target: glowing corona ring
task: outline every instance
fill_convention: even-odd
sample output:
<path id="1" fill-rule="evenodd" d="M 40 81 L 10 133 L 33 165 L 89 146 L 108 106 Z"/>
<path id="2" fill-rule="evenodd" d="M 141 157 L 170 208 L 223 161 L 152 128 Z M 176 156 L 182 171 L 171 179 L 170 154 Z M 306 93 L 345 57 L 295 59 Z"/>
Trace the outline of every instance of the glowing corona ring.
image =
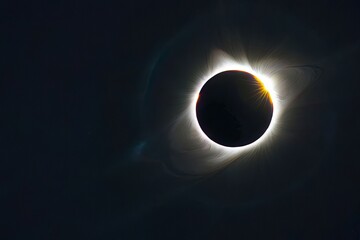
<path id="1" fill-rule="evenodd" d="M 216 171 L 236 160 L 246 161 L 252 159 L 261 152 L 270 153 L 271 147 L 281 134 L 282 126 L 286 125 L 281 116 L 288 106 L 292 103 L 296 96 L 301 93 L 312 78 L 316 75 L 311 68 L 303 67 L 289 63 L 285 63 L 279 60 L 266 58 L 250 63 L 247 57 L 243 55 L 236 58 L 220 50 L 215 50 L 208 59 L 208 64 L 204 64 L 204 68 L 199 70 L 194 68 L 192 79 L 185 95 L 185 99 L 183 111 L 177 117 L 169 132 L 170 159 L 171 167 L 179 172 L 194 175 L 200 175 Z M 234 147 L 224 146 L 213 141 L 203 132 L 198 121 L 196 111 L 196 107 L 200 92 L 206 82 L 216 75 L 226 71 L 239 71 L 246 72 L 254 76 L 261 86 L 261 95 L 266 94 L 272 103 L 273 111 L 272 117 L 269 126 L 260 138 L 247 145 Z"/>
<path id="2" fill-rule="evenodd" d="M 278 97 L 275 87 L 274 80 L 264 74 L 260 72 L 255 71 L 250 65 L 244 65 L 237 63 L 233 61 L 227 61 L 222 64 L 211 71 L 202 78 L 196 86 L 192 95 L 191 104 L 189 115 L 197 133 L 201 138 L 206 139 L 207 142 L 217 149 L 229 152 L 237 152 L 243 150 L 250 149 L 262 143 L 268 139 L 276 129 L 276 124 L 278 120 L 280 107 L 280 103 Z M 219 73 L 223 72 L 225 71 L 241 71 L 249 73 L 253 75 L 263 86 L 268 93 L 273 105 L 273 115 L 269 126 L 263 135 L 258 139 L 252 143 L 244 146 L 234 147 L 230 147 L 221 145 L 211 140 L 202 130 L 197 120 L 196 113 L 196 106 L 200 91 L 206 82 L 214 76 Z"/>

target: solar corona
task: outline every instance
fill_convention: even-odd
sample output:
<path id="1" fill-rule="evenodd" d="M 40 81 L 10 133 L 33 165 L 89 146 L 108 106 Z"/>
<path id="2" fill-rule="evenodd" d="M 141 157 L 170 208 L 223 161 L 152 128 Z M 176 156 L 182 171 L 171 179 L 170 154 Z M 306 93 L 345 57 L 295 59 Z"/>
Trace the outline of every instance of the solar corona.
<path id="1" fill-rule="evenodd" d="M 182 96 L 174 99 L 182 100 L 181 105 L 171 124 L 167 137 L 169 141 L 169 166 L 179 172 L 192 175 L 200 175 L 210 173 L 219 170 L 234 161 L 242 162 L 259 158 L 263 153 L 271 154 L 274 147 L 281 138 L 286 130 L 287 122 L 283 117 L 289 106 L 294 106 L 296 98 L 306 87 L 308 83 L 318 75 L 315 68 L 299 65 L 275 58 L 259 57 L 257 61 L 252 61 L 244 55 L 233 56 L 221 50 L 215 50 L 202 65 L 194 66 L 194 70 L 189 73 L 187 78 L 179 79 L 188 82 L 188 87 L 181 90 Z"/>
<path id="2" fill-rule="evenodd" d="M 195 127 L 197 135 L 213 147 L 222 151 L 231 152 L 238 152 L 242 150 L 254 148 L 269 139 L 276 129 L 276 125 L 281 107 L 277 92 L 275 88 L 275 84 L 273 79 L 266 75 L 253 69 L 250 65 L 245 65 L 237 63 L 233 61 L 229 61 L 217 66 L 200 80 L 194 89 L 193 96 L 191 102 L 191 106 L 188 112 L 188 116 Z M 235 97 L 241 97 L 244 99 L 230 99 L 238 106 L 239 101 L 243 101 L 245 105 L 252 104 L 259 107 L 259 110 L 267 110 L 266 114 L 258 112 L 259 117 L 266 117 L 265 122 L 262 127 L 254 137 L 233 143 L 222 144 L 214 139 L 211 135 L 204 132 L 205 128 L 201 126 L 201 115 L 207 115 L 199 112 L 199 104 L 203 98 L 202 93 L 211 82 L 213 82 L 215 95 L 224 95 L 216 97 L 228 97 L 229 90 L 236 92 Z M 221 90 L 218 89 L 221 84 L 226 84 L 226 82 L 230 83 L 222 94 L 215 94 Z M 238 87 L 238 89 L 231 89 L 231 82 L 235 83 L 233 87 Z M 236 132 L 231 133 L 231 129 L 228 129 L 229 134 L 236 135 Z M 249 92 L 241 91 L 245 88 Z M 226 126 L 218 127 L 225 129 Z M 240 136 L 233 136 L 234 139 Z M 254 112 L 250 110 L 244 112 Z M 216 117 L 221 119 L 221 115 Z"/>

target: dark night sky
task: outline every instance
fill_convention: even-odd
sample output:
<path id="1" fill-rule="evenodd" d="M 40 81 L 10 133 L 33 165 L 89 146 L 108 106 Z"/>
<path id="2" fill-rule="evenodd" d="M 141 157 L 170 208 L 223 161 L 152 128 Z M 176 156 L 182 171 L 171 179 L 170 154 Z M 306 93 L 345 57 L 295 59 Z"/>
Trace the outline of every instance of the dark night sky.
<path id="1" fill-rule="evenodd" d="M 0 6 L 0 75 L 0 239 L 255 239 L 360 239 L 360 164 L 358 154 L 360 122 L 358 91 L 360 87 L 359 62 L 360 8 L 355 1 L 314 1 L 263 3 L 232 1 L 154 1 L 67 1 L 1 1 Z M 291 46 L 299 52 L 306 52 L 307 59 L 320 59 L 322 74 L 319 84 L 312 86 L 302 95 L 304 99 L 311 99 L 311 106 L 303 107 L 299 96 L 299 106 L 289 110 L 287 127 L 299 133 L 295 136 L 285 136 L 269 155 L 260 156 L 259 160 L 242 165 L 235 162 L 216 174 L 199 178 L 177 177 L 168 172 L 163 165 L 165 160 L 158 156 L 136 157 L 140 150 L 143 137 L 142 121 L 146 121 L 141 110 L 147 75 L 154 57 L 183 30 L 202 19 L 221 23 L 214 28 L 218 29 L 230 22 L 236 26 L 234 16 L 241 16 L 245 11 L 248 15 L 248 27 L 253 35 L 264 36 L 269 44 L 276 40 L 283 25 L 292 28 L 288 36 L 306 35 L 307 40 Z M 253 28 L 258 22 L 265 22 L 275 28 Z M 226 10 L 231 9 L 232 17 L 227 17 Z M 161 112 L 165 105 L 159 105 L 157 111 Z"/>

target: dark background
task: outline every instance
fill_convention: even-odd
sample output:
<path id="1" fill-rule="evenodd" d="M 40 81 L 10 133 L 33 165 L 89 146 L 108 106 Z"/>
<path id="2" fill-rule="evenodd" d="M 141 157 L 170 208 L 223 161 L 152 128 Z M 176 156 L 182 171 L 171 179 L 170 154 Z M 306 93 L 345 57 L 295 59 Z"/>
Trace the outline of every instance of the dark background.
<path id="1" fill-rule="evenodd" d="M 59 1 L 2 1 L 0 5 L 0 85 L 0 207 L 0 239 L 360 239 L 360 166 L 358 152 L 360 122 L 358 92 L 360 86 L 359 71 L 359 7 L 355 1 L 323 1 L 256 3 L 245 4 L 256 17 L 248 21 L 258 21 L 261 16 L 256 14 L 257 9 L 296 17 L 302 24 L 292 26 L 295 32 L 301 27 L 303 34 L 315 32 L 320 36 L 323 56 L 332 56 L 323 67 L 323 82 L 322 93 L 328 96 L 327 100 L 311 108 L 312 122 L 315 126 L 324 128 L 323 142 L 314 141 L 313 135 L 317 128 L 305 131 L 296 138 L 300 145 L 291 148 L 296 168 L 282 156 L 289 156 L 289 146 L 283 143 L 284 150 L 280 147 L 268 158 L 277 160 L 275 165 L 269 162 L 260 166 L 253 164 L 240 171 L 234 166 L 221 171 L 216 175 L 199 178 L 176 177 L 164 170 L 161 159 L 142 161 L 133 157 L 141 147 L 140 106 L 147 72 L 153 56 L 186 26 L 201 16 L 215 14 L 223 8 L 236 9 L 239 3 L 235 1 L 129 1 L 99 2 Z M 292 182 L 284 187 L 283 172 Z M 316 163 L 316 170 L 308 170 L 309 163 Z M 259 29 L 267 34 L 271 39 L 271 30 Z M 325 108 L 326 115 L 316 115 Z"/>

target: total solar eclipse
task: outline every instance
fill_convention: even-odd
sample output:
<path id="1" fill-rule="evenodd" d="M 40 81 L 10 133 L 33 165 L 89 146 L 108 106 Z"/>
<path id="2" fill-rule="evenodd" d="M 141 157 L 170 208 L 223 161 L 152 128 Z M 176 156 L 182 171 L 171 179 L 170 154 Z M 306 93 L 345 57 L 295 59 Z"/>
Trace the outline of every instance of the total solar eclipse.
<path id="1" fill-rule="evenodd" d="M 265 133 L 271 122 L 273 114 L 273 105 L 270 94 L 266 89 L 261 81 L 257 77 L 250 73 L 243 71 L 230 70 L 218 73 L 207 81 L 201 88 L 196 105 L 196 116 L 201 130 L 213 141 L 221 145 L 228 147 L 238 147 L 247 145 L 253 143 Z"/>

